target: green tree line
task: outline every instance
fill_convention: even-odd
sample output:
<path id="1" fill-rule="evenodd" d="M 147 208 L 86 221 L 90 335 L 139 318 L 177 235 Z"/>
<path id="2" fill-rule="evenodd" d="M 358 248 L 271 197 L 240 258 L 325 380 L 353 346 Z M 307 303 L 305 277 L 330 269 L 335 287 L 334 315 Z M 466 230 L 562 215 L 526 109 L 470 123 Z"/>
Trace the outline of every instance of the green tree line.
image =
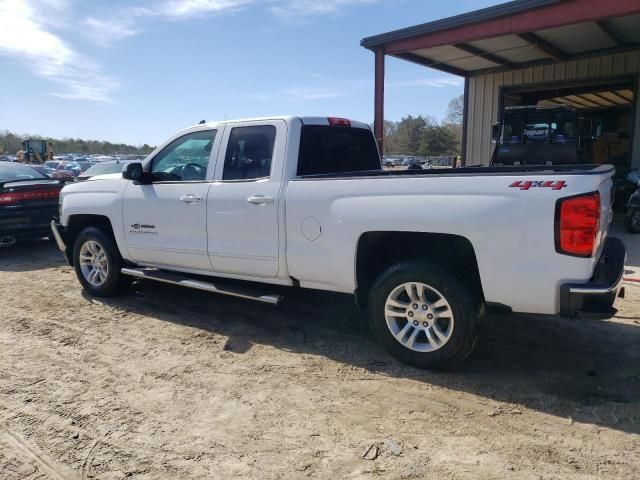
<path id="1" fill-rule="evenodd" d="M 151 152 L 155 148 L 146 144 L 136 146 L 119 143 L 113 143 L 106 141 L 88 140 L 69 138 L 58 139 L 36 135 L 19 135 L 5 130 L 0 132 L 0 154 L 13 154 L 22 149 L 22 140 L 29 138 L 32 139 L 42 139 L 51 143 L 54 154 L 77 153 L 89 155 L 94 154 L 112 155 L 113 154 L 132 154 L 145 155 Z"/>
<path id="2" fill-rule="evenodd" d="M 430 156 L 460 155 L 462 136 L 462 96 L 455 98 L 450 102 L 445 120 L 441 123 L 430 117 L 420 115 L 415 117 L 410 115 L 403 117 L 399 122 L 384 120 L 384 155 L 391 155 L 404 154 L 409 155 Z"/>

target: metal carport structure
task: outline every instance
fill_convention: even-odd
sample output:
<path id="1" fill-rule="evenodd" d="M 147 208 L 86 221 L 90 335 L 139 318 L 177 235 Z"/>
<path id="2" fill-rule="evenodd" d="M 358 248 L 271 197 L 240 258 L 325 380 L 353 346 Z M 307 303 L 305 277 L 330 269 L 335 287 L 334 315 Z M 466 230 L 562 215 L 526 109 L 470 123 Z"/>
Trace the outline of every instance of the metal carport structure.
<path id="1" fill-rule="evenodd" d="M 361 45 L 375 53 L 374 132 L 381 147 L 383 139 L 385 57 L 388 55 L 465 78 L 465 108 L 462 151 L 463 161 L 470 159 L 468 163 L 487 164 L 491 148 L 489 143 L 491 124 L 499 119 L 503 88 L 516 88 L 522 85 L 560 89 L 570 85 L 584 86 L 592 82 L 602 85 L 621 78 L 632 82 L 631 94 L 620 86 L 620 91 L 603 89 L 568 98 L 559 95 L 558 103 L 576 104 L 585 108 L 590 105 L 604 106 L 629 102 L 633 112 L 631 120 L 632 163 L 640 167 L 640 111 L 637 89 L 640 72 L 640 0 L 518 0 L 456 16 L 362 39 Z"/>

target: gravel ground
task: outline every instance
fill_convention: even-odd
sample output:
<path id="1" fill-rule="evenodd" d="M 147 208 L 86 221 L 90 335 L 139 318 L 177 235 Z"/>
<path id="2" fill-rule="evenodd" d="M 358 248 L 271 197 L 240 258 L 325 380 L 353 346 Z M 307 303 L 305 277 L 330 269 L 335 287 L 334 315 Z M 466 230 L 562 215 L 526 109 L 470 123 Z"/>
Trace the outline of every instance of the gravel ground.
<path id="1" fill-rule="evenodd" d="M 640 283 L 629 282 L 617 316 L 610 321 L 574 320 L 517 315 L 489 317 L 483 326 L 479 347 L 461 371 L 437 374 L 406 367 L 390 359 L 372 339 L 348 297 L 314 292 L 296 292 L 279 308 L 153 283 L 136 284 L 127 295 L 104 302 L 84 295 L 73 273 L 53 246 L 43 240 L 0 251 L 0 477 L 4 479 L 117 478 L 278 478 L 581 479 L 638 478 L 640 467 Z M 640 238 L 630 238 L 629 277 L 640 278 Z"/>

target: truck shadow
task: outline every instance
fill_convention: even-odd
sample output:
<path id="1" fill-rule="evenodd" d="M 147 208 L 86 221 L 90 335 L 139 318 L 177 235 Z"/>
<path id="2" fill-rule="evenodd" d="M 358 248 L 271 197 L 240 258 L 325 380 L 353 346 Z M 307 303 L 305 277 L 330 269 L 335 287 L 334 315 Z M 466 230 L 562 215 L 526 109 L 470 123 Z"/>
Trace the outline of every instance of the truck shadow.
<path id="1" fill-rule="evenodd" d="M 538 317 L 530 315 L 488 316 L 482 326 L 479 344 L 474 354 L 458 371 L 444 373 L 423 371 L 403 365 L 390 358 L 370 334 L 366 320 L 355 308 L 351 296 L 304 290 L 283 290 L 286 299 L 281 308 L 152 282 L 135 283 L 127 295 L 107 300 L 107 304 L 164 321 L 185 325 L 227 337 L 224 350 L 240 355 L 250 351 L 253 345 L 268 345 L 293 353 L 320 355 L 361 370 L 363 374 L 384 376 L 422 382 L 499 401 L 516 404 L 555 416 L 561 421 L 577 421 L 640 434 L 640 284 L 628 283 L 624 307 L 613 322 L 584 319 L 569 320 L 553 317 Z M 52 244 L 42 240 L 0 250 L 0 270 L 25 272 L 64 265 L 63 257 Z"/>
<path id="2" fill-rule="evenodd" d="M 278 308 L 241 300 L 150 282 L 135 283 L 128 295 L 107 301 L 108 304 L 177 324 L 186 325 L 228 337 L 224 349 L 239 355 L 248 352 L 254 344 L 266 344 L 290 352 L 320 355 L 361 369 L 366 373 L 419 381 L 496 400 L 520 405 L 559 417 L 560 421 L 589 423 L 638 434 L 640 430 L 640 352 L 637 346 L 640 339 L 640 321 L 608 322 L 584 319 L 577 320 L 519 315 L 489 316 L 483 324 L 479 347 L 462 368 L 453 372 L 428 372 L 405 366 L 390 358 L 370 334 L 366 320 L 354 307 L 350 296 L 305 290 L 286 291 L 286 302 Z"/>

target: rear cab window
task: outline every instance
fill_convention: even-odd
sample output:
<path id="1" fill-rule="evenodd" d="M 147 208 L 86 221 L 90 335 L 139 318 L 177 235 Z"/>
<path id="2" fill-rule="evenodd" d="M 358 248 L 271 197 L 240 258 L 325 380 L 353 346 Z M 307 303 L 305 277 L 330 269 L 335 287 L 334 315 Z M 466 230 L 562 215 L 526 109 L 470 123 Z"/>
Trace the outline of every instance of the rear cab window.
<path id="1" fill-rule="evenodd" d="M 223 180 L 249 181 L 270 177 L 276 134 L 276 128 L 272 125 L 261 125 L 259 126 L 248 126 L 234 127 L 229 135 L 223 173 Z"/>
<path id="2" fill-rule="evenodd" d="M 339 126 L 305 125 L 302 128 L 297 172 L 297 176 L 303 176 L 323 174 L 337 174 L 381 169 L 381 163 L 374 137 L 369 129 Z"/>

